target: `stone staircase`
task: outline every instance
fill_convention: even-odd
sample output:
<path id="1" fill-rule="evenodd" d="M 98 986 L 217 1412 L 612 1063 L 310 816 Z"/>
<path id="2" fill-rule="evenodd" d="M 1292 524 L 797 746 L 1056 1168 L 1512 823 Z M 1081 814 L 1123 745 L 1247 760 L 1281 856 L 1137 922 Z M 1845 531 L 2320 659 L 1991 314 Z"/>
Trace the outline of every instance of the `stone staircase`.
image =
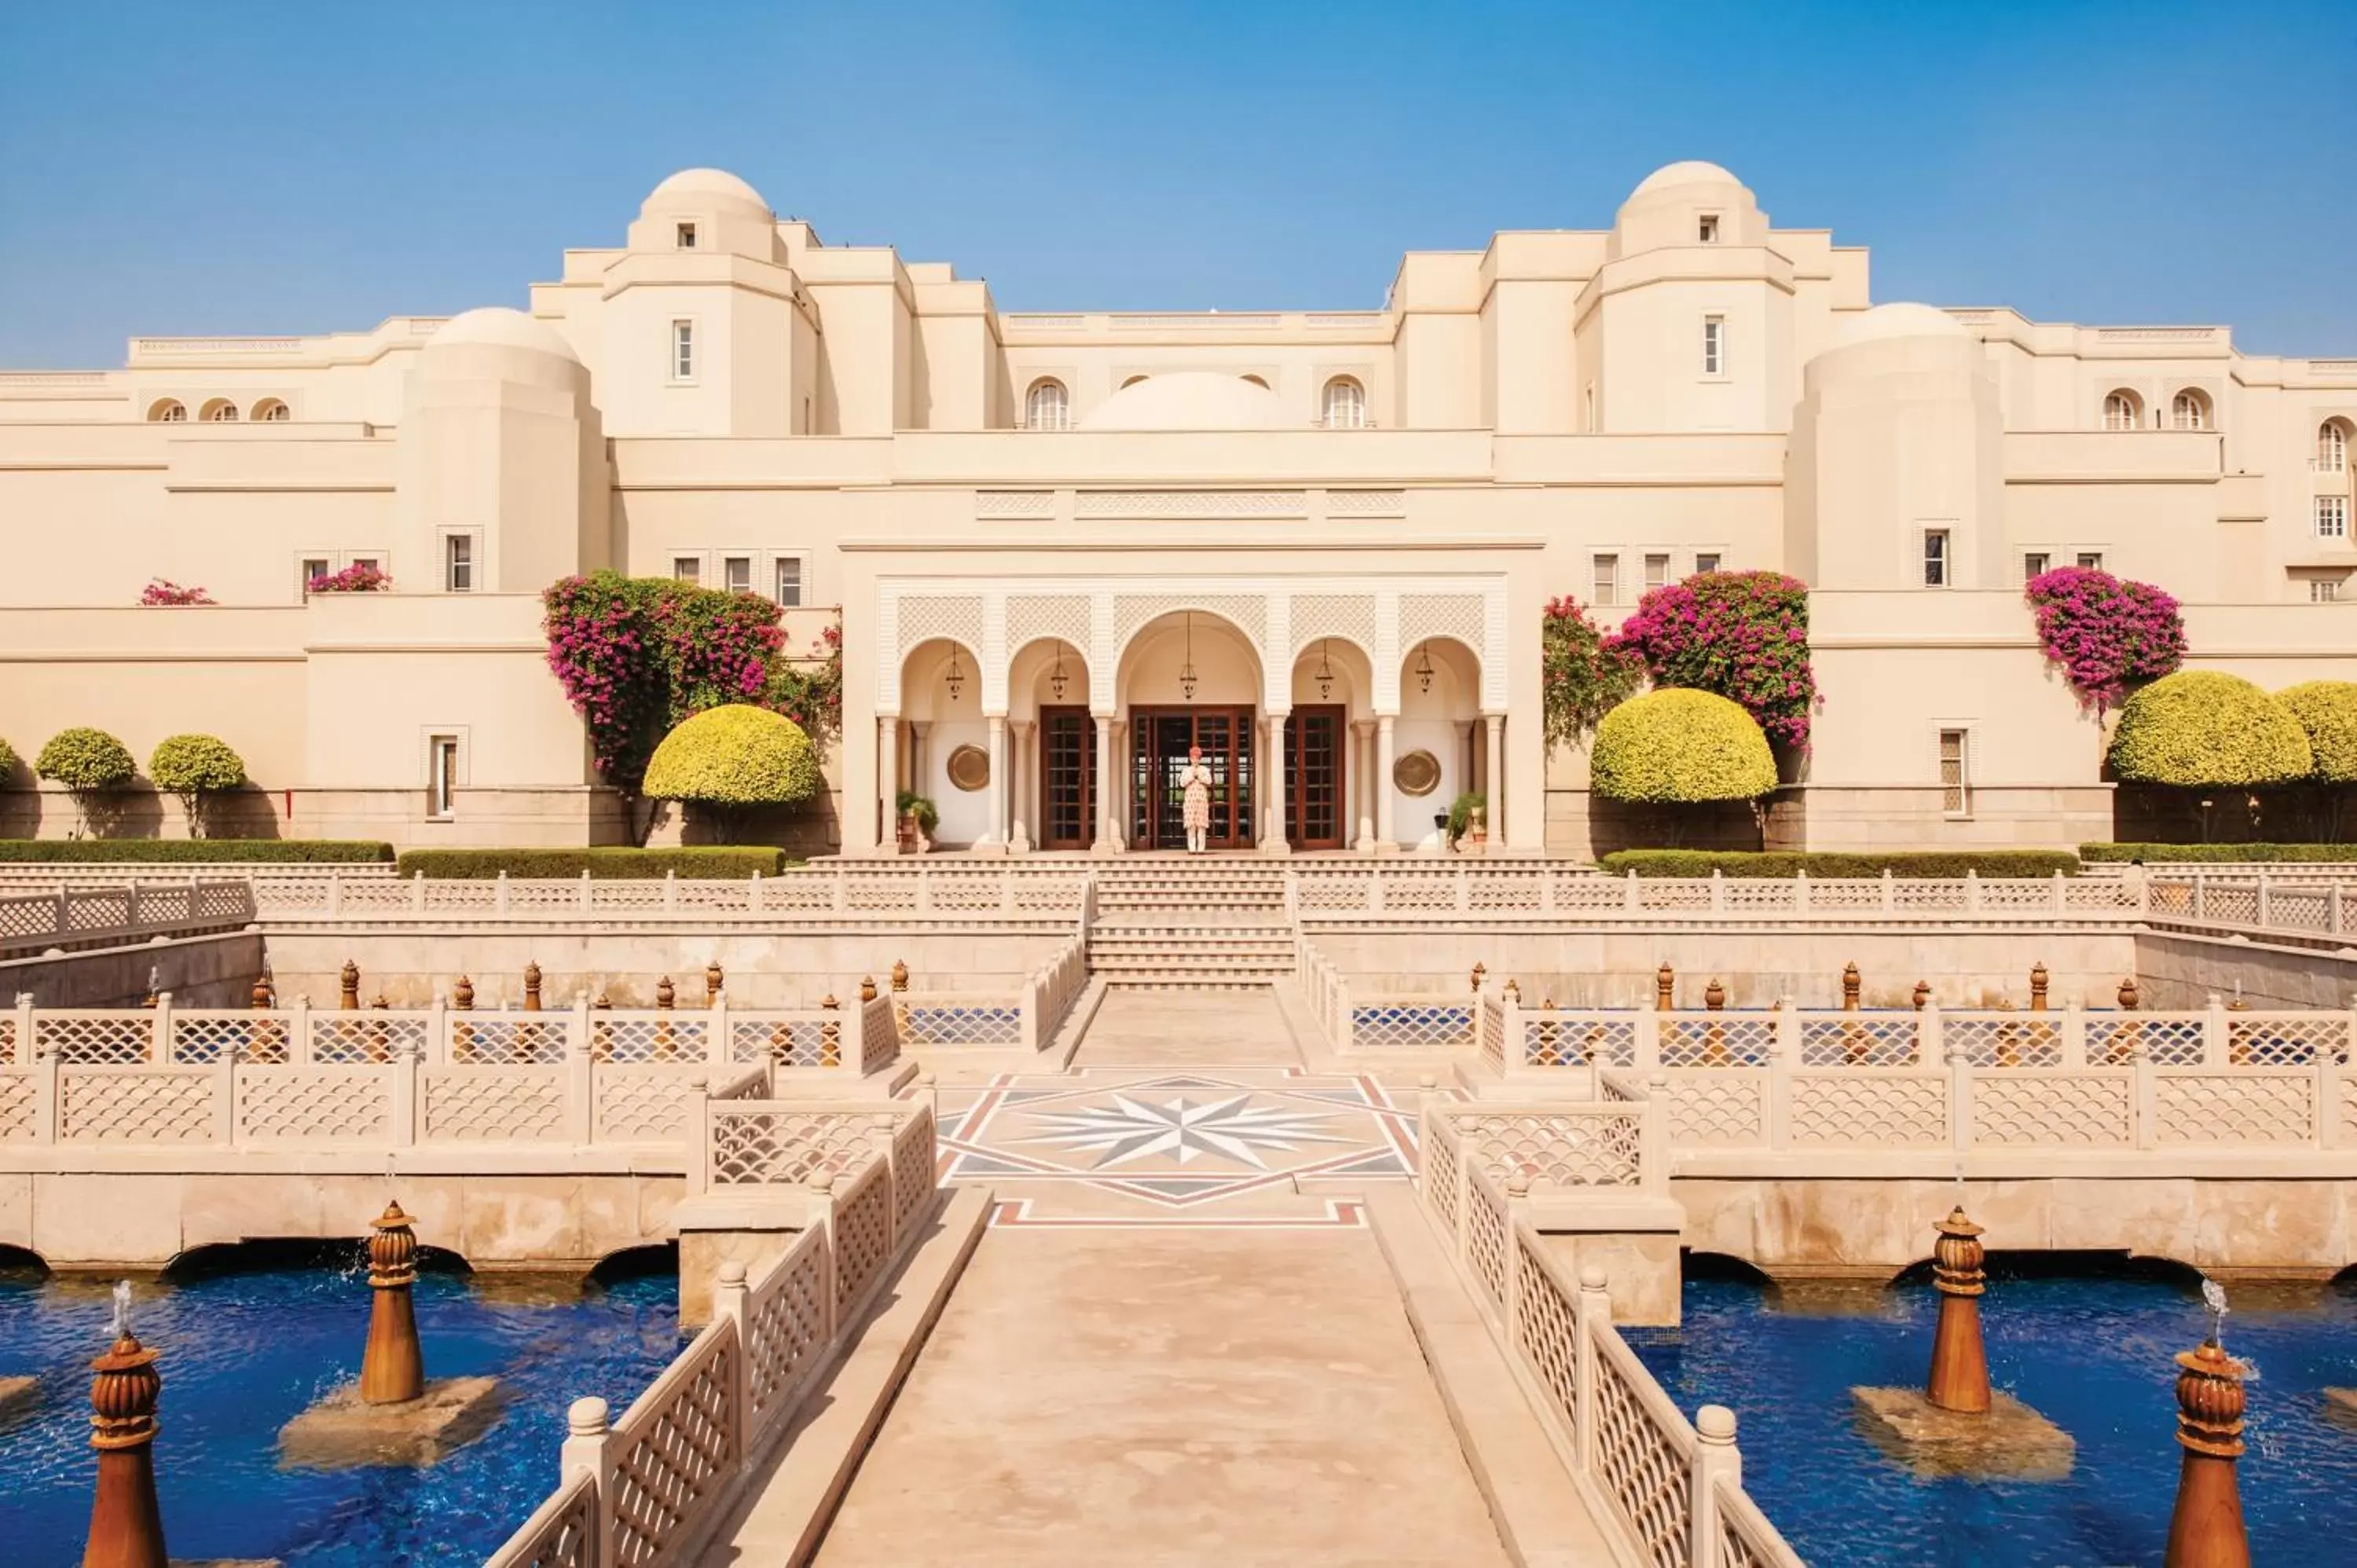
<path id="1" fill-rule="evenodd" d="M 1196 989 L 1267 985 L 1295 973 L 1293 928 L 1284 910 L 1284 867 L 1255 859 L 1140 855 L 1097 867 L 1096 917 L 1089 936 L 1088 967 L 1109 985 Z"/>

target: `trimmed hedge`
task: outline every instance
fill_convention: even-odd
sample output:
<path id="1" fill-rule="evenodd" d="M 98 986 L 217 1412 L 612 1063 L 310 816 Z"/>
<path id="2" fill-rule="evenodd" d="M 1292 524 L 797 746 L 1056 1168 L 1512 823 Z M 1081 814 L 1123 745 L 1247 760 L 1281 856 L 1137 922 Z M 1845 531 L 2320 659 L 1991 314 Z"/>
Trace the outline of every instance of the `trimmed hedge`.
<path id="1" fill-rule="evenodd" d="M 387 862 L 394 858 L 391 844 L 373 841 L 208 839 L 204 840 L 0 840 L 0 862 L 39 863 L 234 863 L 346 864 Z"/>
<path id="2" fill-rule="evenodd" d="M 585 871 L 594 879 L 648 879 L 673 873 L 682 877 L 744 878 L 758 871 L 767 876 L 798 864 L 775 846 L 699 846 L 668 848 L 587 847 L 435 849 L 404 851 L 397 859 L 400 876 L 422 874 L 428 878 L 490 878 L 504 871 L 511 878 L 578 878 Z"/>
<path id="3" fill-rule="evenodd" d="M 1622 875 L 1632 871 L 1641 877 L 1706 877 L 1715 870 L 1730 878 L 1790 878 L 1805 870 L 1812 877 L 1838 878 L 1879 877 L 1887 868 L 1895 877 L 1916 879 L 1957 878 L 1971 871 L 1984 878 L 2050 877 L 2058 872 L 2074 875 L 2080 868 L 2079 857 L 2070 852 L 2043 850 L 1900 851 L 1878 854 L 1834 852 L 1715 852 L 1700 850 L 1647 849 L 1611 852 L 1598 863 L 1607 873 Z"/>
<path id="4" fill-rule="evenodd" d="M 706 710 L 682 722 L 662 739 L 648 763 L 640 792 L 650 799 L 675 800 L 723 810 L 796 804 L 812 798 L 822 786 L 822 775 L 815 750 L 802 728 L 779 714 L 741 703 Z"/>
<path id="5" fill-rule="evenodd" d="M 2252 682 L 2216 671 L 2180 671 L 2138 690 L 2126 702 L 2108 755 L 2115 775 L 2120 780 L 2190 789 L 2250 789 L 2296 782 L 2309 773 L 2314 761 L 2306 733 L 2293 714 Z"/>
<path id="6" fill-rule="evenodd" d="M 2357 682 L 2315 681 L 2298 684 L 2276 693 L 2276 701 L 2294 716 L 2309 737 L 2312 755 L 2311 779 L 2329 784 L 2357 783 Z"/>
<path id="7" fill-rule="evenodd" d="M 1632 803 L 1675 804 L 1754 800 L 1773 792 L 1779 784 L 1775 762 L 1763 731 L 1741 705 L 1715 693 L 1685 688 L 1663 688 L 1611 708 L 1599 722 L 1590 754 L 1591 787 L 1603 798 Z"/>
<path id="8" fill-rule="evenodd" d="M 2185 843 L 2100 842 L 2082 844 L 2079 852 L 2085 862 L 2115 864 L 2140 861 L 2148 863 L 2318 862 L 2357 862 L 2357 844 L 2268 843 Z"/>
<path id="9" fill-rule="evenodd" d="M 76 726 L 59 732 L 43 747 L 35 764 L 38 776 L 59 784 L 80 795 L 121 789 L 130 784 L 135 776 L 135 763 L 124 745 L 108 732 L 87 726 Z"/>

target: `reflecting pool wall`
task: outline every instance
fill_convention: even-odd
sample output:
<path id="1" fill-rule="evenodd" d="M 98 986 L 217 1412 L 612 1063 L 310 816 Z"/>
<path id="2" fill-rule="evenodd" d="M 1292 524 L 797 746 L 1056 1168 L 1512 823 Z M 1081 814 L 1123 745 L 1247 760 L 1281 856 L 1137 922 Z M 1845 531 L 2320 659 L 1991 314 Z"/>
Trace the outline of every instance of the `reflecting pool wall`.
<path id="1" fill-rule="evenodd" d="M 549 1276 L 421 1274 L 414 1292 L 428 1378 L 487 1373 L 500 1378 L 509 1403 L 486 1437 L 428 1471 L 381 1467 L 327 1474 L 278 1469 L 277 1429 L 323 1392 L 357 1377 L 370 1304 L 363 1269 L 352 1268 L 295 1268 L 223 1274 L 180 1283 L 135 1282 L 134 1331 L 163 1358 L 156 1468 L 168 1547 L 174 1558 L 280 1558 L 291 1568 L 381 1568 L 386 1564 L 479 1564 L 554 1487 L 566 1405 L 586 1394 L 608 1398 L 618 1414 L 680 1349 L 673 1277 L 657 1274 L 600 1286 Z M 112 1279 L 29 1273 L 0 1274 L 0 1375 L 38 1374 L 45 1400 L 33 1417 L 0 1433 L 0 1557 L 17 1568 L 65 1568 L 81 1561 L 95 1466 L 89 1443 L 88 1361 L 107 1346 Z"/>
<path id="2" fill-rule="evenodd" d="M 1706 1277 L 1687 1283 L 1682 1327 L 1623 1331 L 1688 1415 L 1702 1402 L 1726 1403 L 1737 1412 L 1745 1484 L 1798 1551 L 1813 1563 L 1879 1568 L 2003 1564 L 2009 1568 L 2073 1568 L 2160 1562 L 2178 1476 L 2173 1354 L 2198 1345 L 2206 1326 L 2195 1285 L 2148 1277 L 2008 1275 L 1999 1261 L 1982 1305 L 1992 1381 L 2055 1422 L 2077 1442 L 2076 1466 L 2066 1482 L 1922 1480 L 1879 1453 L 1855 1423 L 1852 1385 L 1921 1386 L 1938 1307 L 1929 1283 L 1889 1287 L 1808 1285 L 1792 1288 Z M 2254 1364 L 2240 1489 L 2257 1563 L 2357 1562 L 2357 1434 L 2325 1418 L 2323 1388 L 2357 1385 L 2357 1290 L 2349 1285 L 2236 1285 L 2223 1340 L 2231 1355 Z"/>

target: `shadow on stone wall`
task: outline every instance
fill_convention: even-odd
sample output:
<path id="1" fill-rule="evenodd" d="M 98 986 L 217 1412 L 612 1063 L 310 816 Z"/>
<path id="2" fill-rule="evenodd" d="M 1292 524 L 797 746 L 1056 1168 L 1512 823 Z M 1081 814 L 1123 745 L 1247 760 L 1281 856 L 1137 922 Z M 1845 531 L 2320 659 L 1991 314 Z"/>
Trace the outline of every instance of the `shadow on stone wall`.
<path id="1" fill-rule="evenodd" d="M 2118 842 L 2179 843 L 2342 843 L 2357 832 L 2357 788 L 2346 786 L 2298 787 L 2256 792 L 2235 789 L 2200 790 L 2124 783 L 2114 793 L 2114 837 Z"/>

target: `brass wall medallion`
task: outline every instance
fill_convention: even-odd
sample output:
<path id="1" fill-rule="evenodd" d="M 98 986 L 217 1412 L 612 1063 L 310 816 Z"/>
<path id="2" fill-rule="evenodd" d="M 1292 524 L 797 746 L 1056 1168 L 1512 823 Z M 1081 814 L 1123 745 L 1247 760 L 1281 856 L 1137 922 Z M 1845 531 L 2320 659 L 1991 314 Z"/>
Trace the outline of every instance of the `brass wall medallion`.
<path id="1" fill-rule="evenodd" d="M 987 753 L 981 747 L 968 744 L 955 746 L 947 759 L 946 771 L 950 781 L 962 791 L 975 792 L 987 787 L 990 776 L 990 760 Z"/>
<path id="2" fill-rule="evenodd" d="M 1417 749 L 1400 757 L 1394 766 L 1393 781 L 1399 790 L 1414 798 L 1430 795 L 1439 783 L 1441 773 L 1440 764 L 1429 750 Z"/>

